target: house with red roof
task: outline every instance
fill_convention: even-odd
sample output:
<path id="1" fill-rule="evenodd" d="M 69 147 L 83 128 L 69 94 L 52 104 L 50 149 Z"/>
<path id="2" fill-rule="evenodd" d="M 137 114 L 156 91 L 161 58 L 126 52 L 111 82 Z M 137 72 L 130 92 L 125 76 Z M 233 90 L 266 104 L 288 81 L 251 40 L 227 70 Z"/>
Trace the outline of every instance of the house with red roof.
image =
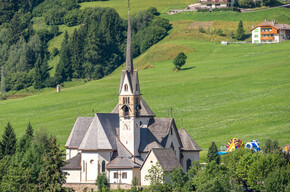
<path id="1" fill-rule="evenodd" d="M 259 24 L 253 27 L 252 26 L 251 32 L 252 30 L 252 43 L 278 43 L 282 41 L 290 39 L 290 25 L 286 24 L 279 24 L 274 21 L 266 21 L 265 19 L 265 22 Z"/>

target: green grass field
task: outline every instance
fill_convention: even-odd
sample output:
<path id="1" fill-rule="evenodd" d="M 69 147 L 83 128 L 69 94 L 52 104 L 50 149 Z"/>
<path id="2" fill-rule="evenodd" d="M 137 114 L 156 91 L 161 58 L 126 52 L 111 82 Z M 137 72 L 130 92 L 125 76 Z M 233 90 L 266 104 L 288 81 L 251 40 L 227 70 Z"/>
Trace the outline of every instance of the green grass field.
<path id="1" fill-rule="evenodd" d="M 173 28 L 167 37 L 134 60 L 136 66 L 139 70 L 139 76 L 143 97 L 158 117 L 167 117 L 171 107 L 178 128 L 183 126 L 204 150 L 201 154 L 201 160 L 205 159 L 207 149 L 211 141 L 215 141 L 218 145 L 225 145 L 230 138 L 237 137 L 246 143 L 252 139 L 258 139 L 262 145 L 267 138 L 277 139 L 281 146 L 290 142 L 290 80 L 289 76 L 290 68 L 290 41 L 277 44 L 262 45 L 240 44 L 220 45 L 219 37 L 202 35 L 190 27 L 192 22 L 201 21 L 204 15 L 190 19 L 192 15 L 186 13 L 178 15 L 166 16 L 173 22 Z M 94 111 L 101 112 L 110 112 L 118 102 L 118 91 L 121 67 L 111 75 L 103 79 L 86 83 L 82 81 L 66 83 L 61 93 L 56 93 L 55 89 L 45 89 L 32 96 L 12 100 L 0 101 L 0 134 L 9 120 L 15 129 L 17 136 L 23 135 L 29 120 L 35 129 L 47 128 L 51 133 L 57 136 L 60 145 L 64 146 L 75 121 L 78 116 L 92 116 Z M 173 72 L 172 59 L 182 50 L 189 56 L 186 64 L 180 72 Z M 227 13 L 227 18 L 223 17 L 217 22 L 212 23 L 213 27 L 226 29 L 229 23 L 237 25 L 239 19 L 233 19 L 232 13 Z M 278 15 L 282 14 L 289 19 L 290 13 L 285 7 L 272 12 L 266 14 L 270 18 L 274 18 Z M 251 12 L 256 14 L 257 19 L 247 16 L 245 20 L 247 26 L 259 21 L 258 12 Z M 59 46 L 57 40 L 52 40 L 51 44 Z M 223 13 L 211 13 L 218 15 Z"/>

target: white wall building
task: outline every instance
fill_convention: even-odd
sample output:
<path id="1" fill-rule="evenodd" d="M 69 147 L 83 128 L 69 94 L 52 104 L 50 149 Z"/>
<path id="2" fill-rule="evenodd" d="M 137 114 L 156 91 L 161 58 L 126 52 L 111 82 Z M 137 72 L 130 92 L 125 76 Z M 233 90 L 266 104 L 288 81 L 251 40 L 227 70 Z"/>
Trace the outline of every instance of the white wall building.
<path id="1" fill-rule="evenodd" d="M 140 92 L 138 74 L 137 70 L 133 70 L 133 62 L 131 48 L 131 38 L 130 13 L 129 11 L 127 42 L 126 68 L 122 71 L 119 92 L 119 101 L 112 113 L 96 113 L 94 117 L 78 117 L 71 132 L 66 144 L 66 156 L 68 164 L 61 169 L 68 173 L 67 179 L 67 183 L 95 183 L 98 174 L 105 173 L 110 183 L 130 184 L 135 176 L 141 185 L 146 184 L 145 180 L 140 178 L 147 174 L 145 168 L 148 168 L 146 157 L 153 150 L 159 150 L 167 161 L 174 162 L 170 164 L 171 168 L 176 167 L 183 167 L 185 171 L 190 165 L 185 163 L 199 161 L 199 153 L 201 149 L 182 127 L 179 132 L 173 118 L 156 118 L 154 113 L 141 96 Z M 158 155 L 157 160 L 165 162 Z M 140 169 L 145 163 L 142 174 Z M 164 162 L 163 166 L 168 167 Z"/>

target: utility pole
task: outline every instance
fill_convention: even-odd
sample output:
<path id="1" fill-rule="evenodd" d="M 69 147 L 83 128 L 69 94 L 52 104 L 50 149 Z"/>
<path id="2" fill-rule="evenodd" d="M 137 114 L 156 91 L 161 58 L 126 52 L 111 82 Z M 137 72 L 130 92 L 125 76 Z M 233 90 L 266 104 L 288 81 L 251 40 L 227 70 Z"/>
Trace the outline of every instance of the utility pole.
<path id="1" fill-rule="evenodd" d="M 4 95 L 6 95 L 5 78 L 4 67 L 3 65 L 1 68 L 1 93 Z"/>

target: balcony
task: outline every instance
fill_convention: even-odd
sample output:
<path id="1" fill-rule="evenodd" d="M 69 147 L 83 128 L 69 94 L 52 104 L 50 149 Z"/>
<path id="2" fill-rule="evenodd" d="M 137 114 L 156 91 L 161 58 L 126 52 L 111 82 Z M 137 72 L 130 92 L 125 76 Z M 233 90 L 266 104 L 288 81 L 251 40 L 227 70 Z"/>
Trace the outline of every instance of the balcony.
<path id="1" fill-rule="evenodd" d="M 226 3 L 230 2 L 227 0 L 203 0 L 199 1 L 199 3 L 206 4 L 215 4 Z"/>
<path id="2" fill-rule="evenodd" d="M 274 37 L 261 37 L 261 40 L 274 40 Z"/>
<path id="3" fill-rule="evenodd" d="M 276 34 L 278 32 L 276 31 L 261 31 L 261 34 Z"/>

